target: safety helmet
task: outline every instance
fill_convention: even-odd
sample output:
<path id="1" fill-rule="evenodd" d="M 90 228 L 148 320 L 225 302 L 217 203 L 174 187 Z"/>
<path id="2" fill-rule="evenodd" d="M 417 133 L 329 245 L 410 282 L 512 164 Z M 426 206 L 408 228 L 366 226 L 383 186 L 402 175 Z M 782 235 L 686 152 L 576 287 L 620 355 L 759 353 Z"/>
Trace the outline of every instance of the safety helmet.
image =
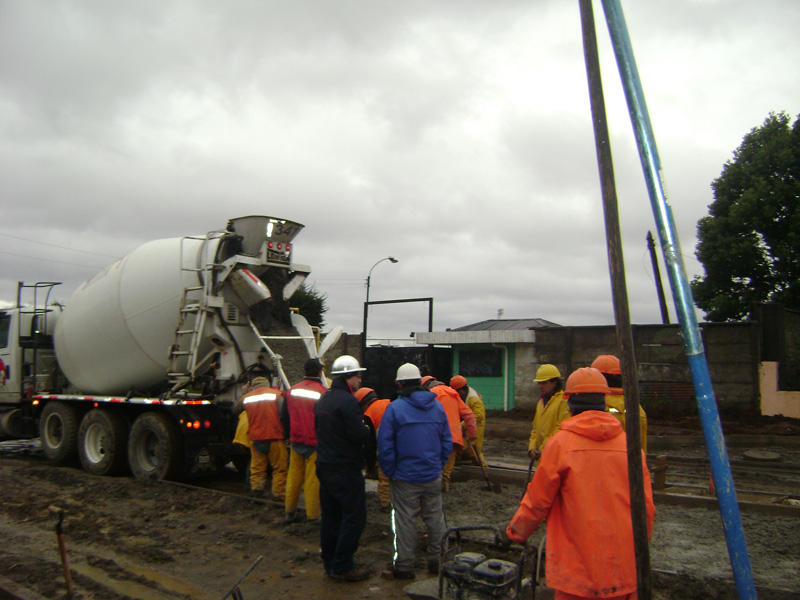
<path id="1" fill-rule="evenodd" d="M 367 370 L 361 367 L 357 359 L 349 355 L 342 355 L 333 362 L 331 373 L 333 375 L 353 373 Z"/>
<path id="2" fill-rule="evenodd" d="M 609 393 L 609 387 L 604 376 L 598 369 L 590 367 L 584 367 L 576 370 L 568 377 L 563 395 L 566 398 L 574 394 L 602 394 L 604 395 Z"/>
<path id="3" fill-rule="evenodd" d="M 542 364 L 538 369 L 535 376 L 534 381 L 538 383 L 547 381 L 558 378 L 561 378 L 561 374 L 555 365 L 549 364 Z"/>
<path id="4" fill-rule="evenodd" d="M 427 383 L 435 379 L 433 378 L 435 377 L 428 375 L 421 378 L 421 385 L 426 386 Z"/>
<path id="5" fill-rule="evenodd" d="M 375 394 L 374 390 L 370 388 L 366 387 L 362 387 L 357 390 L 353 394 L 360 403 L 369 393 Z"/>
<path id="6" fill-rule="evenodd" d="M 449 385 L 452 389 L 458 390 L 462 388 L 467 386 L 467 379 L 460 375 L 456 375 L 451 378 Z"/>
<path id="7" fill-rule="evenodd" d="M 612 375 L 621 375 L 621 368 L 619 359 L 613 355 L 600 355 L 592 362 L 591 367 L 597 369 L 602 373 Z"/>
<path id="8" fill-rule="evenodd" d="M 421 379 L 421 374 L 419 369 L 416 365 L 409 363 L 405 363 L 398 368 L 395 381 L 417 380 Z"/>

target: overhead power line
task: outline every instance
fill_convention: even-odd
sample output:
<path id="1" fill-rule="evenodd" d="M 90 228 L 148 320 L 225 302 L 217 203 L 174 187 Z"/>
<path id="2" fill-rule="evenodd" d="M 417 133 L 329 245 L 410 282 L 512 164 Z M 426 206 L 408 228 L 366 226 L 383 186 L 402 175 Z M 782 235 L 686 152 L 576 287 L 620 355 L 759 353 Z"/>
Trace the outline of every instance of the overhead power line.
<path id="1" fill-rule="evenodd" d="M 4 251 L 0 251 L 0 254 L 4 254 L 12 256 L 26 258 L 41 261 L 67 265 L 83 267 L 88 268 L 99 271 L 106 267 L 107 265 L 98 266 L 94 265 L 87 265 L 79 263 L 49 259 L 14 253 Z"/>
<path id="2" fill-rule="evenodd" d="M 119 259 L 119 256 L 115 256 L 72 248 L 30 239 L 4 233 L 0 233 L 0 236 L 6 237 L 28 242 L 61 249 L 88 254 L 99 256 L 107 258 Z M 74 263 L 66 263 L 70 265 Z"/>

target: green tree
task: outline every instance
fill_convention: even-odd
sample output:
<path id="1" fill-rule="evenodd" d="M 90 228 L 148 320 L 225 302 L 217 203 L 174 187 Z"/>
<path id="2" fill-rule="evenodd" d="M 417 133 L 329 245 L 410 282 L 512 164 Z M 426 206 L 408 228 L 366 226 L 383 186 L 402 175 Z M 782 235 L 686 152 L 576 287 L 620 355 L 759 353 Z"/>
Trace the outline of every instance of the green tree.
<path id="1" fill-rule="evenodd" d="M 770 113 L 761 127 L 753 128 L 743 139 L 742 143 L 724 167 L 720 176 L 712 182 L 714 200 L 709 207 L 709 215 L 699 219 L 696 255 L 704 268 L 705 276 L 695 278 L 691 285 L 697 306 L 704 311 L 709 321 L 741 320 L 749 315 L 754 302 L 779 302 L 789 308 L 800 309 L 800 116 L 791 126 L 789 115 Z"/>
<path id="2" fill-rule="evenodd" d="M 317 326 L 321 328 L 325 323 L 324 316 L 328 309 L 326 300 L 328 295 L 320 292 L 313 286 L 307 286 L 304 282 L 291 297 L 290 302 L 290 307 L 298 309 L 300 314 L 306 319 L 311 326 Z"/>

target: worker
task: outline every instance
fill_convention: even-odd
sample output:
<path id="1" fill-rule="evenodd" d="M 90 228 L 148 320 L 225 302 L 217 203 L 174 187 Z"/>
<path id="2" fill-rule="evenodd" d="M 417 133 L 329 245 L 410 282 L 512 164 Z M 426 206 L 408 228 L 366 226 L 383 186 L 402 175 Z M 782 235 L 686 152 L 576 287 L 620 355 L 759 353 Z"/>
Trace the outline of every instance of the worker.
<path id="1" fill-rule="evenodd" d="M 383 415 L 390 402 L 390 399 L 378 399 L 374 389 L 363 387 L 356 391 L 355 395 L 359 402 L 367 424 L 376 435 Z M 370 462 L 372 453 L 368 449 L 367 453 L 367 470 L 368 478 L 378 479 L 377 491 L 381 512 L 388 513 L 391 509 L 390 481 L 376 460 L 374 472 L 371 468 Z M 374 444 L 377 452 L 377 437 Z"/>
<path id="2" fill-rule="evenodd" d="M 599 355 L 593 362 L 591 366 L 599 370 L 604 376 L 610 388 L 609 393 L 606 397 L 606 405 L 608 412 L 614 416 L 621 422 L 623 429 L 626 429 L 626 414 L 620 361 L 615 355 Z M 639 405 L 640 430 L 641 446 L 645 453 L 647 452 L 647 418 L 645 410 Z"/>
<path id="3" fill-rule="evenodd" d="M 333 362 L 331 374 L 334 378 L 331 386 L 314 406 L 317 453 L 316 464 L 320 487 L 321 522 L 320 526 L 321 554 L 326 574 L 334 580 L 353 582 L 368 579 L 371 571 L 363 566 L 356 566 L 354 559 L 366 522 L 366 496 L 363 472 L 364 462 L 364 443 L 369 439 L 370 431 L 364 420 L 354 393 L 360 386 L 363 369 L 351 355 L 342 355 Z"/>
<path id="4" fill-rule="evenodd" d="M 301 486 L 304 494 L 306 518 L 311 522 L 320 518 L 319 490 L 319 481 L 316 474 L 316 448 L 317 444 L 314 421 L 314 406 L 328 388 L 322 383 L 323 369 L 322 363 L 317 358 L 309 358 L 304 365 L 304 379 L 287 390 L 281 414 L 281 420 L 285 436 L 290 442 L 289 468 L 288 472 L 285 505 L 285 523 L 293 523 L 299 518 L 297 508 Z"/>
<path id="5" fill-rule="evenodd" d="M 247 415 L 239 401 L 233 404 L 232 412 L 235 416 L 238 412 L 237 426 L 233 440 L 233 444 L 245 452 L 248 461 L 240 463 L 237 461 L 237 470 L 245 474 L 246 491 L 251 492 L 250 469 L 250 459 L 252 452 L 252 442 L 248 434 L 249 426 Z M 242 463 L 242 467 L 238 466 Z"/>
<path id="6" fill-rule="evenodd" d="M 528 455 L 532 462 L 537 461 L 548 439 L 557 431 L 561 422 L 570 417 L 569 409 L 562 393 L 563 386 L 560 372 L 554 364 L 543 364 L 538 368 L 534 381 L 539 385 L 540 399 L 536 406 L 528 448 Z"/>
<path id="7" fill-rule="evenodd" d="M 251 490 L 254 495 L 266 495 L 265 487 L 268 465 L 272 468 L 271 500 L 283 502 L 285 498 L 288 461 L 283 432 L 279 416 L 279 406 L 283 401 L 281 390 L 271 387 L 267 378 L 259 375 L 248 379 L 243 385 L 241 402 L 248 419 L 248 434 L 252 444 L 250 472 Z"/>
<path id="8" fill-rule="evenodd" d="M 497 532 L 497 541 L 503 543 L 514 542 L 524 544 L 543 520 L 547 520 L 546 553 L 546 585 L 556 590 L 555 600 L 594 598 L 636 600 L 637 583 L 625 434 L 619 422 L 605 411 L 605 396 L 609 389 L 603 375 L 595 368 L 580 368 L 568 377 L 565 394 L 572 416 L 563 422 L 544 448 L 539 465 L 514 516 L 504 531 Z M 649 474 L 643 454 L 642 458 L 648 535 L 652 535 L 655 512 Z"/>
<path id="9" fill-rule="evenodd" d="M 422 388 L 419 367 L 406 362 L 397 369 L 396 382 L 399 388 L 398 398 L 387 407 L 378 432 L 378 454 L 380 466 L 391 480 L 392 524 L 394 539 L 394 551 L 391 570 L 384 574 L 387 578 L 402 579 L 414 579 L 414 553 L 417 542 L 416 516 L 421 516 L 427 530 L 428 572 L 438 575 L 441 544 L 446 531 L 442 499 L 442 471 L 452 451 L 452 436 L 448 419 L 443 406 L 437 401 L 436 394 Z"/>
<path id="10" fill-rule="evenodd" d="M 443 469 L 442 476 L 442 492 L 449 492 L 452 470 L 458 455 L 463 451 L 464 441 L 461 424 L 463 420 L 468 441 L 473 445 L 477 439 L 477 429 L 475 416 L 456 391 L 429 375 L 421 379 L 422 386 L 426 389 L 433 392 L 444 407 L 450 425 L 453 449 L 449 458 Z"/>
<path id="11" fill-rule="evenodd" d="M 460 397 L 473 413 L 476 421 L 477 435 L 476 441 L 474 445 L 474 454 L 468 457 L 476 466 L 487 465 L 482 453 L 482 447 L 485 435 L 486 417 L 486 412 L 482 397 L 475 389 L 468 385 L 466 378 L 460 375 L 456 375 L 450 379 L 450 387 L 456 390 Z"/>

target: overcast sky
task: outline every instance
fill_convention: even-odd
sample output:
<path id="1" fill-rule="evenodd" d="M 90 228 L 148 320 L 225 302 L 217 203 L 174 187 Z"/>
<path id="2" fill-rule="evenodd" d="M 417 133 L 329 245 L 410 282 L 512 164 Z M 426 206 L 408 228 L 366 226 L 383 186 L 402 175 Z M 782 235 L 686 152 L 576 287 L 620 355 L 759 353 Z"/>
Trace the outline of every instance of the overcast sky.
<path id="1" fill-rule="evenodd" d="M 566 326 L 614 323 L 604 229 L 577 0 L 277 1 L 78 1 L 0 0 L 0 300 L 15 300 L 17 281 L 63 280 L 57 299 L 65 301 L 79 283 L 146 241 L 223 229 L 229 218 L 257 213 L 286 218 L 307 225 L 295 242 L 295 261 L 312 266 L 310 281 L 328 300 L 327 323 L 360 333 L 366 276 L 377 260 L 394 255 L 372 270 L 370 300 L 433 297 L 435 331 L 494 318 L 543 318 Z M 703 272 L 694 256 L 696 225 L 713 199 L 710 184 L 749 130 L 762 124 L 770 111 L 800 114 L 800 3 L 795 0 L 622 0 L 689 277 Z M 644 238 L 654 221 L 601 5 L 594 5 L 620 209 L 631 316 L 633 323 L 660 323 L 656 287 Z M 402 338 L 428 327 L 426 304 L 373 307 L 369 337 Z"/>

